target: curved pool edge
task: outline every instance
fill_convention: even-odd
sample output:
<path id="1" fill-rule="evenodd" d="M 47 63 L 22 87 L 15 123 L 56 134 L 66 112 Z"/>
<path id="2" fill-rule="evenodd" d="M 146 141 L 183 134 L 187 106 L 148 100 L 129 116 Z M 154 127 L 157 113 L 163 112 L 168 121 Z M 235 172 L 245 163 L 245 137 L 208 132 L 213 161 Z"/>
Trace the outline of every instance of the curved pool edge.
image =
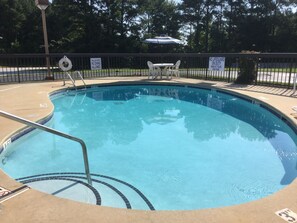
<path id="1" fill-rule="evenodd" d="M 48 87 L 44 85 L 39 86 L 37 85 L 36 92 L 32 94 L 32 91 L 30 91 L 32 84 L 28 84 L 26 87 L 20 84 L 19 87 L 10 87 L 16 85 L 0 85 L 0 89 L 4 87 L 5 93 L 1 92 L 0 97 L 1 102 L 8 98 L 12 100 L 7 102 L 1 105 L 0 109 L 4 111 L 37 123 L 43 124 L 49 121 L 53 115 L 54 107 L 52 102 L 50 99 L 50 91 L 47 91 Z M 28 131 L 33 131 L 29 127 L 17 122 L 4 118 L 0 116 L 1 123 L 0 128 L 5 126 L 5 131 L 0 131 L 0 147 L 6 141 L 10 138 L 14 137 L 18 138 L 28 133 Z M 15 91 L 20 91 L 16 93 Z M 29 99 L 26 98 L 29 97 Z M 1 155 L 1 149 L 0 152 Z"/>
<path id="2" fill-rule="evenodd" d="M 45 194 L 31 189 L 15 197 L 0 204 L 0 213 L 1 221 L 6 222 L 93 222 L 97 221 L 104 222 L 284 222 L 274 212 L 285 208 L 289 208 L 293 211 L 297 212 L 297 199 L 295 195 L 297 188 L 297 180 L 278 192 L 265 198 L 255 201 L 239 205 L 220 208 L 189 211 L 146 211 L 128 210 L 104 207 L 100 207 L 71 201 Z M 288 98 L 278 98 L 281 96 L 265 95 L 268 100 L 261 101 L 262 93 L 245 94 L 251 92 L 243 92 L 238 89 L 229 89 L 225 86 L 221 86 L 222 83 L 211 82 L 211 88 L 220 89 L 224 91 L 235 92 L 246 97 L 258 100 L 265 104 L 274 108 L 296 126 L 296 120 L 289 114 L 293 112 L 289 109 L 297 102 Z M 0 171 L 0 185 L 8 189 L 12 190 L 22 185 Z M 43 98 L 36 104 L 42 104 L 45 100 L 49 101 L 49 95 L 58 89 L 54 87 L 61 84 L 57 82 L 51 82 L 42 84 L 45 90 L 47 89 L 47 94 L 43 94 Z M 102 79 L 89 81 L 88 84 L 121 84 L 130 83 L 130 84 L 147 83 L 148 82 L 136 82 L 137 80 L 131 78 L 131 81 L 108 80 L 106 83 Z M 183 79 L 178 79 L 177 83 L 172 81 L 168 82 L 162 81 L 156 83 L 191 85 L 198 87 L 203 87 L 203 83 L 199 86 L 199 80 Z M 30 85 L 26 96 L 33 94 L 38 90 L 40 86 Z M 47 112 L 41 112 L 50 114 L 50 108 L 46 108 Z M 25 111 L 30 115 L 31 109 Z M 23 83 L 21 88 L 27 88 Z M 29 103 L 25 99 L 22 103 Z M 277 108 L 273 103 L 278 103 Z M 0 125 L 1 131 L 3 126 Z M 0 140 L 3 140 L 3 136 Z"/>

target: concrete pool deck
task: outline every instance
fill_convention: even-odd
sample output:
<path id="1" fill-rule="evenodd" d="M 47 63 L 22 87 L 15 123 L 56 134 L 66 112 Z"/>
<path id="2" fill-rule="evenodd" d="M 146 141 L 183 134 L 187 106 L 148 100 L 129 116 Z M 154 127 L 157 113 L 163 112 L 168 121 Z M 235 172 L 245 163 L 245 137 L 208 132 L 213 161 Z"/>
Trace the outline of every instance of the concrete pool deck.
<path id="1" fill-rule="evenodd" d="M 90 205 L 60 198 L 34 190 L 35 189 L 22 188 L 22 184 L 15 181 L 0 170 L 0 186 L 11 191 L 21 189 L 4 198 L 0 199 L 0 218 L 1 223 L 23 222 L 90 222 L 112 222 L 130 223 L 134 222 L 153 223 L 188 223 L 192 222 L 199 223 L 216 223 L 220 222 L 249 223 L 259 223 L 266 222 L 273 223 L 287 222 L 275 214 L 275 212 L 286 208 L 288 208 L 297 214 L 297 179 L 292 183 L 280 191 L 263 199 L 239 205 L 227 207 L 201 210 L 185 211 L 148 211 L 130 210 L 113 208 Z M 126 82 L 136 83 L 140 82 L 151 83 L 159 82 L 165 83 L 191 85 L 219 89 L 233 92 L 236 94 L 241 94 L 259 101 L 269 107 L 273 107 L 291 123 L 297 125 L 297 116 L 291 108 L 297 105 L 297 94 L 293 95 L 293 90 L 258 86 L 241 86 L 228 83 L 207 81 L 191 79 L 174 79 L 169 81 L 163 80 L 148 80 L 144 77 L 127 77 L 125 78 L 104 78 L 92 80 L 86 80 L 86 84 L 128 83 Z M 53 110 L 53 106 L 48 96 L 50 92 L 65 88 L 61 86 L 62 81 L 56 81 L 52 82 L 46 82 L 19 84 L 0 85 L 0 110 L 5 111 L 32 121 L 37 121 L 42 119 L 51 114 Z M 0 144 L 3 144 L 15 132 L 25 126 L 2 117 L 0 117 Z"/>

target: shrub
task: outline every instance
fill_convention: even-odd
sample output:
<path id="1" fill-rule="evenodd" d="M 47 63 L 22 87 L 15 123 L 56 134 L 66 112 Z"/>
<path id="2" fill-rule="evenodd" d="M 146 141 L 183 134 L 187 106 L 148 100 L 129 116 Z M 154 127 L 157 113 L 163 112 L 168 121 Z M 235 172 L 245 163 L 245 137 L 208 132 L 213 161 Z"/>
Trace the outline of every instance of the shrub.
<path id="1" fill-rule="evenodd" d="M 242 84 L 251 84 L 256 80 L 257 74 L 257 64 L 258 58 L 256 57 L 249 57 L 248 55 L 239 58 L 239 70 L 237 80 L 236 78 L 235 83 Z M 257 54 L 260 52 L 250 51 L 243 51 L 240 53 L 247 54 Z"/>

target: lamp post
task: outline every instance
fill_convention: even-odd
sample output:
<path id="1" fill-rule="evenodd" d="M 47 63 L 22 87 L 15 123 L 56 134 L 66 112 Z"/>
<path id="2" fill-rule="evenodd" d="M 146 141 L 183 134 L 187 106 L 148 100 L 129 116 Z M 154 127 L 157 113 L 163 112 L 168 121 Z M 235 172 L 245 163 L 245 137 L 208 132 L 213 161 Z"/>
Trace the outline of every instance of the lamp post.
<path id="1" fill-rule="evenodd" d="M 1 47 L 2 47 L 1 41 L 2 43 L 3 38 L 4 37 L 0 36 L 0 53 L 4 53 L 4 45 L 2 49 Z"/>
<path id="2" fill-rule="evenodd" d="M 47 33 L 46 20 L 45 11 L 46 9 L 49 5 L 49 0 L 35 0 L 35 3 L 37 7 L 41 10 L 42 16 L 43 36 L 44 34 L 44 44 L 46 57 L 47 75 L 45 79 L 48 80 L 52 80 L 53 78 L 52 74 L 51 76 L 50 63 L 49 53 L 48 38 Z"/>

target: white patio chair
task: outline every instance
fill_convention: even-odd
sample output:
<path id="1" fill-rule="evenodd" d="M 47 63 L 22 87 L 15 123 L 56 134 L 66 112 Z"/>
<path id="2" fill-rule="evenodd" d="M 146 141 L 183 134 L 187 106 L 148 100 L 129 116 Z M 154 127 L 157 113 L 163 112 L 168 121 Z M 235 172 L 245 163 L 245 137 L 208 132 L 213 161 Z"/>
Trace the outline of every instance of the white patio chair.
<path id="1" fill-rule="evenodd" d="M 171 77 L 172 79 L 172 75 L 174 75 L 179 78 L 180 76 L 179 67 L 181 63 L 181 60 L 178 60 L 174 66 L 170 67 L 168 67 L 167 72 L 167 79 L 170 74 Z"/>
<path id="2" fill-rule="evenodd" d="M 158 75 L 161 75 L 161 69 L 158 67 L 154 67 L 152 62 L 151 61 L 147 61 L 147 66 L 148 64 L 149 70 L 148 78 L 149 80 L 151 76 L 152 79 L 156 79 Z"/>

